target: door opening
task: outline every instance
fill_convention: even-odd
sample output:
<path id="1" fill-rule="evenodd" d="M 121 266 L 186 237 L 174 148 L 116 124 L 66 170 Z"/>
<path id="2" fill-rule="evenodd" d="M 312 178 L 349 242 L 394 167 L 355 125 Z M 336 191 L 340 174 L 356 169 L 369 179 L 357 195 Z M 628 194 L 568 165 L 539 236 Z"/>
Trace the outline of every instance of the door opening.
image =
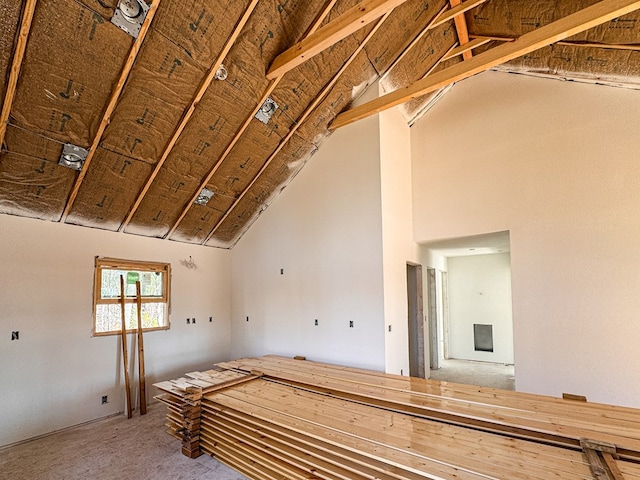
<path id="1" fill-rule="evenodd" d="M 436 272 L 435 268 L 427 268 L 427 293 L 428 313 L 429 335 L 430 357 L 430 367 L 432 370 L 436 370 L 440 368 L 439 328 L 436 288 Z"/>
<path id="2" fill-rule="evenodd" d="M 408 310 L 409 375 L 413 377 L 426 378 L 425 363 L 425 343 L 423 310 L 422 265 L 407 264 L 407 288 Z"/>

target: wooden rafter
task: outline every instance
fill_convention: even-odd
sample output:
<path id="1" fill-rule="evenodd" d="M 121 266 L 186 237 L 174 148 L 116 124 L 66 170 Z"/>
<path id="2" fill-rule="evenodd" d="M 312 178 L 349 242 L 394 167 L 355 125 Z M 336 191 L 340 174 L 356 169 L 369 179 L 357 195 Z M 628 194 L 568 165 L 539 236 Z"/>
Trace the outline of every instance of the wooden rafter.
<path id="1" fill-rule="evenodd" d="M 384 73 L 382 76 L 382 78 L 386 77 L 400 62 L 415 47 L 429 30 L 435 27 L 434 26 L 435 21 L 443 12 L 447 11 L 448 7 L 444 6 L 438 13 L 419 33 L 412 41 L 394 61 Z"/>
<path id="2" fill-rule="evenodd" d="M 465 44 L 457 47 L 451 50 L 441 61 L 445 61 L 449 59 L 465 53 L 488 43 L 492 40 L 491 39 L 483 38 L 477 38 L 472 40 L 471 40 Z"/>
<path id="3" fill-rule="evenodd" d="M 454 17 L 454 22 L 458 38 L 459 44 L 461 47 L 465 45 L 469 42 L 469 37 L 466 19 L 463 12 L 459 14 Z M 452 7 L 452 9 L 458 8 L 462 5 L 461 0 L 450 0 L 450 4 Z M 463 54 L 463 60 L 467 60 L 471 58 L 472 54 L 470 50 L 466 50 Z"/>
<path id="4" fill-rule="evenodd" d="M 37 0 L 27 0 L 24 6 L 19 34 L 17 40 L 4 99 L 2 110 L 0 113 L 0 147 L 3 145 L 11 109 L 15 98 L 17 84 L 25 53 L 36 7 Z"/>
<path id="5" fill-rule="evenodd" d="M 450 2 L 450 8 L 441 13 L 436 19 L 433 26 L 434 28 L 441 25 L 446 22 L 460 16 L 464 18 L 463 14 L 467 11 L 472 9 L 483 3 L 488 0 L 468 0 L 464 2 L 460 0 L 454 0 Z"/>
<path id="6" fill-rule="evenodd" d="M 305 38 L 278 56 L 272 64 L 267 74 L 267 79 L 274 79 L 279 77 L 353 33 L 384 15 L 407 0 L 363 0 L 336 19 Z"/>
<path id="7" fill-rule="evenodd" d="M 560 45 L 580 47 L 587 47 L 607 49 L 621 50 L 634 51 L 640 51 L 640 44 L 617 44 L 594 42 L 572 41 L 561 41 L 556 44 Z"/>
<path id="8" fill-rule="evenodd" d="M 338 115 L 330 127 L 336 129 L 428 93 L 487 70 L 503 63 L 574 35 L 593 27 L 634 11 L 640 8 L 640 0 L 602 0 L 597 3 L 549 24 L 523 35 L 516 40 L 499 45 L 468 60 L 447 68 L 413 84 L 395 91 Z"/>
<path id="9" fill-rule="evenodd" d="M 154 0 L 149 9 L 138 35 L 133 44 L 118 80 L 113 90 L 102 119 L 81 170 L 74 184 L 62 215 L 60 221 L 65 222 L 70 212 L 77 197 L 79 190 L 88 171 L 90 165 L 96 153 L 105 130 L 110 122 L 113 113 L 124 88 L 125 83 L 132 69 L 135 60 L 140 50 L 160 3 L 160 0 Z"/>
<path id="10" fill-rule="evenodd" d="M 213 64 L 197 91 L 190 106 L 183 115 L 181 120 L 164 150 L 160 159 L 155 166 L 153 171 L 139 194 L 130 211 L 120 228 L 120 232 L 130 223 L 133 217 L 170 154 L 179 138 L 190 120 L 198 104 L 202 99 L 210 85 L 214 81 L 217 72 L 229 52 L 236 41 L 257 5 L 258 0 L 252 0 L 248 7 L 234 29 L 218 57 Z"/>
<path id="11" fill-rule="evenodd" d="M 323 89 L 310 105 L 303 112 L 287 135 L 283 138 L 274 152 L 269 157 L 251 181 L 238 197 L 220 220 L 216 224 L 212 229 L 206 238 L 203 243 L 204 244 L 210 240 L 218 229 L 246 195 L 264 172 L 293 136 L 298 129 L 317 107 L 326 97 L 342 75 L 353 62 L 357 56 L 365 47 L 391 13 L 387 12 L 382 18 L 380 18 L 372 30 L 353 53 L 336 74 Z"/>
<path id="12" fill-rule="evenodd" d="M 275 89 L 284 76 L 280 76 L 270 81 L 261 98 L 252 112 L 247 118 L 227 147 L 200 185 L 185 207 L 165 238 L 170 238 L 179 226 L 182 221 L 186 216 L 203 188 L 205 188 L 245 132 L 265 101 Z M 328 0 L 322 12 L 318 15 L 309 29 L 307 34 L 311 35 L 316 32 L 335 4 L 337 0 Z"/>

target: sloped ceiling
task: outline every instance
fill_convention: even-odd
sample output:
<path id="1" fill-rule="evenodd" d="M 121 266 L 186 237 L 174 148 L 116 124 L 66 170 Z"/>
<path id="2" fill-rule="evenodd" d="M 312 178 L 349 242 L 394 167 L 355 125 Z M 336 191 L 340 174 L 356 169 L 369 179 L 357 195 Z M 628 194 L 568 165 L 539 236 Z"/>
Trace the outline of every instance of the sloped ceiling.
<path id="1" fill-rule="evenodd" d="M 288 184 L 330 133 L 333 122 L 367 86 L 380 79 L 384 89 L 391 93 L 453 67 L 599 2 L 592 0 L 498 0 L 434 1 L 330 0 L 157 0 L 152 3 L 137 39 L 111 23 L 119 0 L 0 0 L 0 98 L 3 102 L 0 132 L 0 213 L 226 248 L 232 247 L 281 190 Z M 637 88 L 640 84 L 640 32 L 635 2 L 630 2 L 633 12 L 491 68 Z M 375 8 L 379 12 L 343 39 L 331 35 L 317 54 L 305 54 L 304 61 L 273 74 L 292 46 L 303 47 L 348 19 L 360 19 Z M 409 123 L 420 117 L 441 91 L 441 87 L 427 95 L 411 95 L 402 107 Z M 88 151 L 88 157 L 79 171 L 58 164 L 66 144 Z M 279 106 L 267 124 L 254 117 L 268 97 Z M 206 204 L 196 203 L 204 188 L 214 194 Z M 135 0 L 122 0 L 123 8 L 139 8 Z"/>

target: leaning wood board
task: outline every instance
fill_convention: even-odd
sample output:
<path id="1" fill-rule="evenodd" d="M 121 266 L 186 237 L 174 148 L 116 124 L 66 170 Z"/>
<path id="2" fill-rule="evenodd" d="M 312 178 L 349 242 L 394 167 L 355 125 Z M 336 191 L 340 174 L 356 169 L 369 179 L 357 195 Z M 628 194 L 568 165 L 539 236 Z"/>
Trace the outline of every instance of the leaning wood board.
<path id="1" fill-rule="evenodd" d="M 194 457 L 199 451 L 215 457 L 252 479 L 348 480 L 365 479 L 392 480 L 549 480 L 594 480 L 588 460 L 578 446 L 581 438 L 610 443 L 625 452 L 623 457 L 613 455 L 615 465 L 625 480 L 640 480 L 640 412 L 634 409 L 568 401 L 533 395 L 410 378 L 311 362 L 270 356 L 216 364 L 217 371 L 191 372 L 184 379 L 156 384 L 166 393 L 156 397 L 168 405 L 167 433 L 183 440 L 183 454 Z M 188 408 L 196 384 L 199 388 L 198 409 Z M 217 383 L 214 388 L 198 385 L 199 381 Z M 239 375 L 238 381 L 226 376 Z"/>

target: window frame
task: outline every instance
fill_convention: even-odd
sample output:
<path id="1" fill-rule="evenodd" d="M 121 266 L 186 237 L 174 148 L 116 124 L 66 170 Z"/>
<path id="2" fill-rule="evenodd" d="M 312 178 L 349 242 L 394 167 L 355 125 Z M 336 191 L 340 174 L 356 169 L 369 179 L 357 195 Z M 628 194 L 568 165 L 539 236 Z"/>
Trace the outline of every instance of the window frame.
<path id="1" fill-rule="evenodd" d="M 92 336 L 99 336 L 120 335 L 122 330 L 114 330 L 102 332 L 97 331 L 96 326 L 98 305 L 120 305 L 121 297 L 105 299 L 101 298 L 102 282 L 102 272 L 104 269 L 111 270 L 119 270 L 149 272 L 162 272 L 164 276 L 162 288 L 162 296 L 146 297 L 141 297 L 141 303 L 164 303 L 165 307 L 165 325 L 157 327 L 142 327 L 143 332 L 163 330 L 170 330 L 171 263 L 129 260 L 106 257 L 95 257 L 94 278 L 93 312 L 92 317 Z M 125 296 L 125 303 L 135 305 L 137 302 L 136 296 Z M 127 333 L 137 332 L 137 325 L 136 328 L 126 330 Z"/>

